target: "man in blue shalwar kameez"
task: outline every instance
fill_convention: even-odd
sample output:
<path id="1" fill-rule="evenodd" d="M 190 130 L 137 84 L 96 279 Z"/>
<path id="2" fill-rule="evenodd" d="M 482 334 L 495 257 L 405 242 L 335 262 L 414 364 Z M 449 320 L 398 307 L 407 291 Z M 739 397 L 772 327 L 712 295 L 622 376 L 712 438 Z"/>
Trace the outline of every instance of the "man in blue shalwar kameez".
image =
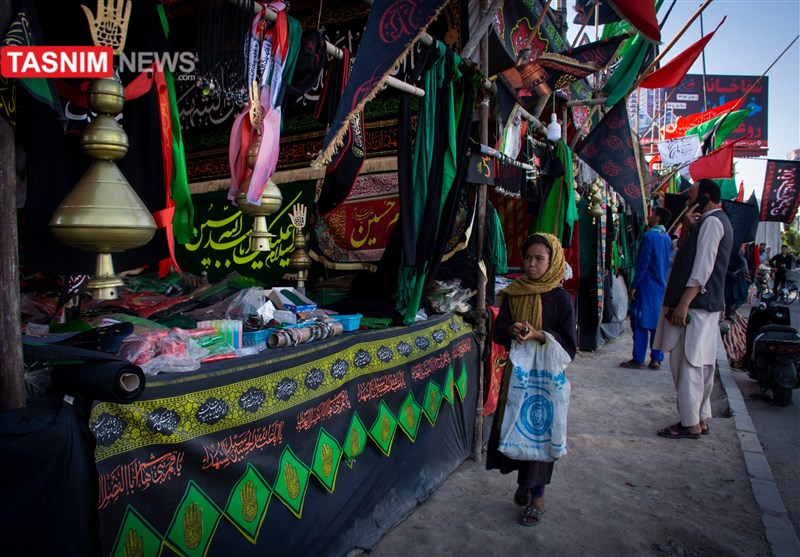
<path id="1" fill-rule="evenodd" d="M 671 218 L 671 212 L 666 208 L 661 207 L 655 209 L 648 220 L 649 228 L 642 238 L 637 259 L 634 278 L 630 287 L 630 318 L 633 337 L 632 359 L 621 364 L 623 368 L 644 369 L 647 347 L 652 347 L 653 339 L 657 325 L 668 274 L 671 248 L 671 240 L 665 229 Z M 649 368 L 659 369 L 665 355 L 659 350 L 651 350 Z"/>

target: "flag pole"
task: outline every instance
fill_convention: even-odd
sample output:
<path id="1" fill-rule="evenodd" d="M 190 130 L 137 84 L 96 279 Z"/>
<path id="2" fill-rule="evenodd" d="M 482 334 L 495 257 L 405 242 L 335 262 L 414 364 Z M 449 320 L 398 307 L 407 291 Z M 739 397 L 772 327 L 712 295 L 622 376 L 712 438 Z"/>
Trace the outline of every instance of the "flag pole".
<path id="1" fill-rule="evenodd" d="M 520 55 L 524 53 L 524 51 L 530 48 L 547 13 L 552 0 L 547 0 L 546 4 L 543 7 L 542 11 L 530 33 L 528 39 L 524 48 L 519 51 L 517 59 L 517 65 L 521 65 Z M 527 62 L 530 56 L 528 52 L 524 61 Z"/>
<path id="2" fill-rule="evenodd" d="M 580 37 L 588 23 L 588 18 L 586 18 L 583 23 L 570 48 L 575 48 L 575 47 L 580 39 Z M 593 7 L 588 11 L 594 11 L 599 4 L 599 0 L 595 0 Z M 595 12 L 595 26 L 599 25 L 598 24 L 597 19 L 597 12 Z"/>
<path id="3" fill-rule="evenodd" d="M 639 85 L 656 66 L 661 60 L 677 42 L 683 34 L 687 31 L 690 26 L 713 0 L 706 0 L 689 19 L 670 42 L 649 65 L 646 69 L 633 84 L 629 90 L 628 94 L 637 88 Z"/>

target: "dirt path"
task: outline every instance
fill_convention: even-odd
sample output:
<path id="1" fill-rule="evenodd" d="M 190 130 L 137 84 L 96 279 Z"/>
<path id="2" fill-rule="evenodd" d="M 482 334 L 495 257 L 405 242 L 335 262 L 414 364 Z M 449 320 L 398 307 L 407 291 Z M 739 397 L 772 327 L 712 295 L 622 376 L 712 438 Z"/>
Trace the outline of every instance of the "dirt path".
<path id="1" fill-rule="evenodd" d="M 545 522 L 529 528 L 517 524 L 520 509 L 512 503 L 516 477 L 485 470 L 482 463 L 466 460 L 425 503 L 382 539 L 369 555 L 379 557 L 418 555 L 437 556 L 537 555 L 600 556 L 643 555 L 720 556 L 770 556 L 770 551 L 746 471 L 733 420 L 724 418 L 728 404 L 719 385 L 714 403 L 716 419 L 711 420 L 711 433 L 698 440 L 673 440 L 656 437 L 655 430 L 676 421 L 675 392 L 668 366 L 660 370 L 626 370 L 616 365 L 630 358 L 630 333 L 625 333 L 618 339 L 606 343 L 598 352 L 580 353 L 566 373 L 572 384 L 567 455 L 556 463 L 552 484 L 547 488 Z"/>

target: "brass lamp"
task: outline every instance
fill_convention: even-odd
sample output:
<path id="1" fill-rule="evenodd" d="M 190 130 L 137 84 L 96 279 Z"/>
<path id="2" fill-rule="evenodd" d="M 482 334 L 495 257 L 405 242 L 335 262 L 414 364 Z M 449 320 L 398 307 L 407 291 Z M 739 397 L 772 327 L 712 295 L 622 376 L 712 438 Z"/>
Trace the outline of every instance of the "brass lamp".
<path id="1" fill-rule="evenodd" d="M 128 149 L 128 136 L 114 118 L 122 109 L 124 102 L 124 88 L 116 78 L 99 78 L 91 81 L 87 93 L 89 108 L 98 114 L 83 132 L 81 143 L 82 151 L 94 160 L 54 213 L 49 224 L 55 238 L 66 245 L 97 252 L 96 273 L 86 284 L 93 297 L 100 300 L 112 300 L 118 298 L 118 289 L 125 283 L 115 274 L 111 254 L 143 245 L 151 240 L 157 228 L 152 215 L 125 178 L 114 161 L 125 156 Z"/>
<path id="2" fill-rule="evenodd" d="M 260 198 L 260 205 L 254 205 L 247 202 L 247 192 L 250 186 L 252 177 L 252 173 L 241 183 L 235 199 L 237 205 L 243 214 L 254 217 L 253 227 L 251 233 L 250 250 L 255 251 L 270 251 L 269 239 L 276 237 L 267 231 L 266 216 L 274 213 L 280 209 L 283 200 L 281 192 L 277 185 L 269 178 Z M 246 163 L 250 169 L 254 168 L 262 136 L 256 135 L 246 153 Z"/>

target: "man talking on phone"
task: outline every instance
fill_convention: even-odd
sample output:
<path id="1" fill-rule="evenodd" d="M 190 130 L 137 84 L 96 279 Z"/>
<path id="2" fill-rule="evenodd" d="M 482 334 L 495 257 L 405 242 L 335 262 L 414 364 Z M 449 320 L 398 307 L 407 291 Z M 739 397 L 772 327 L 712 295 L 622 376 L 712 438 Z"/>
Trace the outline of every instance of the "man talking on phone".
<path id="1" fill-rule="evenodd" d="M 730 221 L 720 207 L 721 192 L 719 187 L 713 180 L 703 179 L 692 185 L 688 191 L 678 252 L 667 283 L 653 347 L 670 353 L 670 367 L 676 388 L 679 422 L 657 431 L 658 436 L 676 439 L 699 439 L 701 434 L 709 433 L 708 421 L 711 417 L 710 395 L 713 387 L 719 319 L 724 308 L 724 285 L 727 268 L 732 249 L 733 235 Z"/>

